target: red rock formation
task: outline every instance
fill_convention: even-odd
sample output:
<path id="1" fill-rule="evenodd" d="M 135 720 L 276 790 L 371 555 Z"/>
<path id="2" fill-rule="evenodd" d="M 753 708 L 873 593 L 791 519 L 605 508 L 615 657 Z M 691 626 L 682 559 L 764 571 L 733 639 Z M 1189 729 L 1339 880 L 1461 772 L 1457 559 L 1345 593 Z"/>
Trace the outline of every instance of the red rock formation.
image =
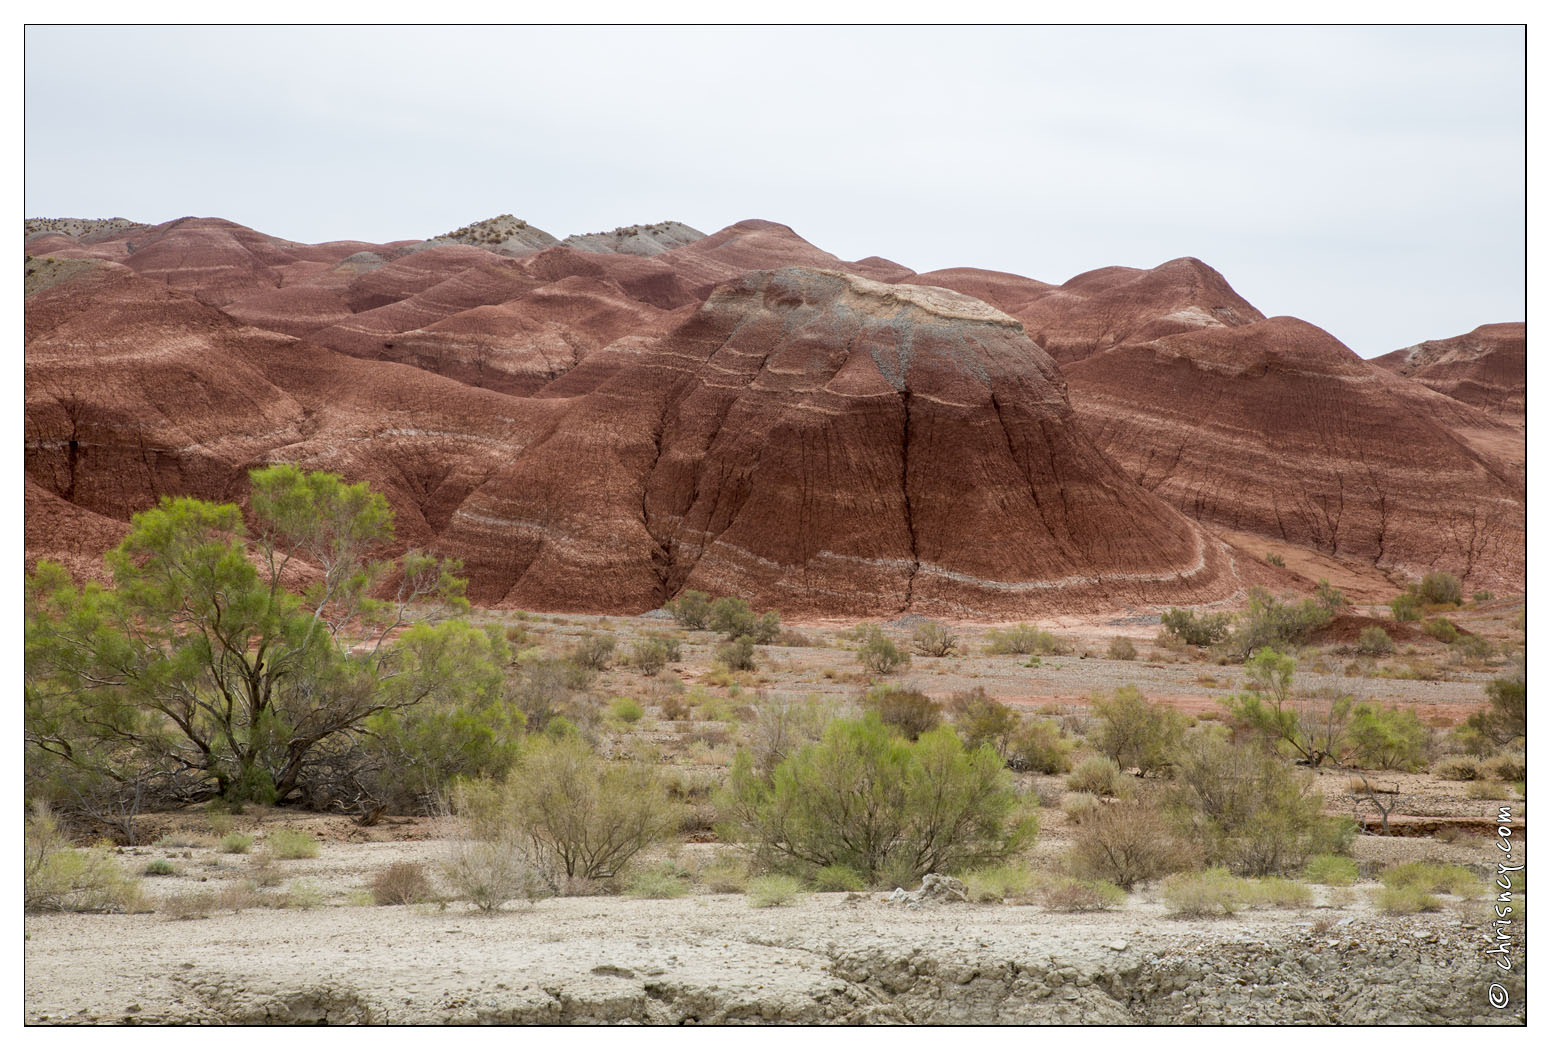
<path id="1" fill-rule="evenodd" d="M 1014 275 L 963 268 L 925 273 L 906 279 L 912 283 L 941 285 L 983 298 L 1022 321 L 1027 333 L 1060 363 L 1075 361 L 1125 342 L 1137 342 L 1201 328 L 1234 327 L 1264 320 L 1264 315 L 1235 293 L 1219 273 L 1195 258 L 1181 258 L 1146 271 L 1124 267 L 1108 267 L 1079 275 L 1056 287 Z"/>
<path id="2" fill-rule="evenodd" d="M 1324 331 L 1293 318 L 1274 318 L 1241 327 L 1208 327 L 1116 347 L 1064 366 L 1077 414 L 1100 448 L 1120 462 L 1140 485 L 1202 522 L 1304 545 L 1413 576 L 1434 568 L 1460 573 L 1471 585 L 1511 587 L 1524 578 L 1524 495 L 1522 474 L 1465 435 L 1466 431 L 1504 432 L 1483 414 L 1366 363 Z"/>
<path id="3" fill-rule="evenodd" d="M 442 541 L 470 567 L 477 601 L 572 609 L 652 608 L 685 587 L 738 595 L 794 613 L 872 616 L 909 609 L 937 615 L 1013 616 L 1141 599 L 1202 600 L 1227 596 L 1235 587 L 1223 550 L 1186 519 L 1138 490 L 1074 428 L 1060 375 L 1012 319 L 977 301 L 941 290 L 884 285 L 835 271 L 787 268 L 749 274 L 718 289 L 698 313 L 568 408 L 560 423 L 470 497 L 454 516 Z"/>
<path id="4" fill-rule="evenodd" d="M 1526 380 L 1526 329 L 1523 322 L 1485 324 L 1466 334 L 1442 340 L 1429 341 L 1372 359 L 1372 363 L 1418 382 L 1438 392 L 1482 410 L 1503 421 L 1523 427 L 1525 420 Z"/>

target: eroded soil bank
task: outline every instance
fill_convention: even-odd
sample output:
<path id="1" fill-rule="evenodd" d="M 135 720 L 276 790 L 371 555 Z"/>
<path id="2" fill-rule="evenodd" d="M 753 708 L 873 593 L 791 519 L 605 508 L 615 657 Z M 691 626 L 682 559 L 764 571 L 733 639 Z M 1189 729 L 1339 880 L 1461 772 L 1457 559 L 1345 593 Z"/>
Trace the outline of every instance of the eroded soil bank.
<path id="1" fill-rule="evenodd" d="M 1488 986 L 1498 978 L 1484 949 L 1485 922 L 1464 910 L 1401 919 L 1359 910 L 1261 911 L 1209 922 L 1167 919 L 1160 904 L 1136 901 L 1118 913 L 1066 916 L 1033 907 L 975 905 L 889 906 L 877 895 L 816 894 L 789 908 L 755 909 L 739 894 L 672 899 L 559 898 L 494 915 L 425 906 L 258 910 L 179 922 L 160 916 L 35 915 L 27 920 L 25 1009 L 28 1023 L 850 1023 L 1097 1023 L 1522 1024 L 1526 1017 L 1523 980 L 1504 982 L 1512 1002 L 1502 1011 L 1488 1005 Z"/>

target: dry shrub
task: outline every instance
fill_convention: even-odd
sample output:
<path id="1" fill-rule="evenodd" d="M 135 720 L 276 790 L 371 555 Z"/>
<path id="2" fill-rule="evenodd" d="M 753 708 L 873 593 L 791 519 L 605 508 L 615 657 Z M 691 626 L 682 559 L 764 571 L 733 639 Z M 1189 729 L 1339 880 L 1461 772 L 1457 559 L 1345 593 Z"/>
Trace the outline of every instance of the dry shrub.
<path id="1" fill-rule="evenodd" d="M 1231 915 L 1246 903 L 1248 881 L 1233 876 L 1224 868 L 1215 868 L 1200 872 L 1178 874 L 1165 881 L 1163 895 L 1169 914 L 1181 918 L 1200 918 L 1218 915 Z"/>
<path id="2" fill-rule="evenodd" d="M 1436 777 L 1443 780 L 1461 782 L 1477 780 L 1480 776 L 1481 771 L 1476 761 L 1468 757 L 1460 756 L 1451 756 L 1436 764 L 1433 772 Z"/>
<path id="3" fill-rule="evenodd" d="M 1189 855 L 1161 810 L 1149 800 L 1129 800 L 1100 805 L 1077 826 L 1067 862 L 1078 877 L 1105 880 L 1127 890 L 1136 885 L 1182 869 L 1189 863 Z"/>
<path id="4" fill-rule="evenodd" d="M 1117 763 L 1112 759 L 1100 756 L 1090 756 L 1079 763 L 1066 779 L 1066 786 L 1073 791 L 1090 793 L 1096 796 L 1111 797 L 1127 796 L 1131 794 L 1131 777 L 1122 771 Z"/>
<path id="5" fill-rule="evenodd" d="M 250 880 L 239 880 L 227 884 L 217 892 L 215 903 L 218 909 L 235 913 L 250 908 L 256 908 L 265 904 L 264 897 L 255 883 Z"/>
<path id="6" fill-rule="evenodd" d="M 941 724 L 942 713 L 941 706 L 924 693 L 916 689 L 881 686 L 867 692 L 863 699 L 863 707 L 877 712 L 883 723 L 913 741 Z"/>
<path id="7" fill-rule="evenodd" d="M 1108 644 L 1106 652 L 1108 657 L 1113 660 L 1132 661 L 1137 658 L 1137 650 L 1132 640 L 1122 635 L 1111 639 Z"/>
<path id="8" fill-rule="evenodd" d="M 470 902 L 484 912 L 495 912 L 511 900 L 530 901 L 543 895 L 547 889 L 522 845 L 509 838 L 487 841 L 453 840 L 442 868 L 443 876 L 459 898 Z"/>
<path id="9" fill-rule="evenodd" d="M 434 888 L 424 865 L 412 862 L 399 862 L 391 865 L 376 876 L 371 889 L 373 901 L 379 906 L 394 905 L 409 905 L 431 900 L 434 895 Z"/>
<path id="10" fill-rule="evenodd" d="M 44 803 L 37 803 L 24 828 L 24 906 L 27 910 L 85 912 L 137 912 L 146 910 L 147 906 L 140 881 L 124 873 L 116 860 L 106 848 L 79 849 L 72 847 L 59 828 L 52 813 Z"/>
<path id="11" fill-rule="evenodd" d="M 1046 909 L 1056 912 L 1076 913 L 1109 910 L 1121 906 L 1126 900 L 1126 892 L 1111 882 L 1100 880 L 1083 880 L 1068 878 L 1057 878 L 1047 883 L 1039 892 L 1039 899 Z"/>
<path id="12" fill-rule="evenodd" d="M 196 891 L 170 896 L 162 901 L 159 908 L 164 915 L 173 920 L 187 920 L 207 918 L 217 909 L 217 901 L 215 893 L 210 891 Z"/>

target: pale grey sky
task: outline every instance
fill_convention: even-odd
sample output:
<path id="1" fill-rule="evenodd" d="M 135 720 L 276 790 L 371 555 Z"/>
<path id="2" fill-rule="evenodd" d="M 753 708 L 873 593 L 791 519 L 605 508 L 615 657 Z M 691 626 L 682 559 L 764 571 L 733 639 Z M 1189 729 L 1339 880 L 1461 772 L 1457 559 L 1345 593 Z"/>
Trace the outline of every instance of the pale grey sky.
<path id="1" fill-rule="evenodd" d="M 1516 28 L 505 29 L 32 28 L 26 32 L 26 215 L 121 216 L 154 223 L 186 215 L 218 215 L 294 241 L 422 238 L 509 211 L 558 236 L 673 218 L 710 232 L 743 218 L 775 219 L 843 259 L 881 254 L 920 271 L 955 265 L 1007 270 L 1055 283 L 1101 265 L 1148 267 L 1182 255 L 1203 258 L 1267 315 L 1292 314 L 1324 327 L 1365 357 L 1524 315 L 1524 30 Z"/>

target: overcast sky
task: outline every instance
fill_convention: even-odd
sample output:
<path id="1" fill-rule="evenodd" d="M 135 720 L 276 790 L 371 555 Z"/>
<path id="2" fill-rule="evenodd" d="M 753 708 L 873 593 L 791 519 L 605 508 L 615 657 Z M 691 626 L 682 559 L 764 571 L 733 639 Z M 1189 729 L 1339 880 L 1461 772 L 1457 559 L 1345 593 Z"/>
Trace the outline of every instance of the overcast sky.
<path id="1" fill-rule="evenodd" d="M 1324 327 L 1365 357 L 1524 315 L 1524 37 L 1521 28 L 1319 29 L 214 29 L 33 27 L 26 34 L 26 209 L 28 216 L 121 216 L 152 223 L 187 215 L 221 216 L 293 241 L 421 239 L 506 211 L 558 236 L 673 218 L 709 232 L 751 216 L 782 222 L 842 259 L 881 254 L 920 271 L 958 265 L 1004 269 L 1054 283 L 1108 264 L 1147 267 L 1187 254 L 1206 260 L 1267 315 L 1292 314 Z"/>

